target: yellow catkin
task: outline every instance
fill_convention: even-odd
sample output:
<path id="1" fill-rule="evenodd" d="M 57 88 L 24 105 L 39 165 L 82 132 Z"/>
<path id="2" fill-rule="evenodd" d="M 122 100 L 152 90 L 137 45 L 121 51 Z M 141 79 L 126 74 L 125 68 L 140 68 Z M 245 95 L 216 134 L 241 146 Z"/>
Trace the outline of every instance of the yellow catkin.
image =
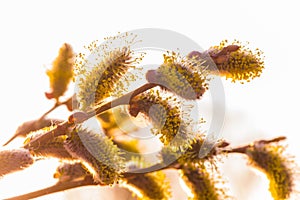
<path id="1" fill-rule="evenodd" d="M 264 67 L 264 63 L 262 55 L 263 53 L 258 48 L 254 51 L 251 50 L 244 45 L 242 45 L 239 41 L 235 40 L 232 44 L 228 44 L 228 40 L 224 40 L 218 46 L 214 46 L 210 48 L 209 53 L 212 57 L 216 55 L 222 51 L 225 47 L 230 46 L 236 46 L 240 47 L 233 51 L 229 51 L 216 58 L 215 63 L 218 70 L 218 74 L 232 80 L 232 82 L 239 81 L 242 83 L 246 80 L 248 82 L 255 78 L 260 76 Z M 220 62 L 217 61 L 222 58 Z"/>
<path id="2" fill-rule="evenodd" d="M 74 130 L 69 136 L 65 143 L 65 147 L 70 154 L 74 157 L 82 161 L 85 166 L 90 172 L 93 176 L 95 181 L 101 184 L 109 185 L 115 183 L 120 177 L 120 175 L 124 168 L 124 159 L 120 155 L 120 151 L 107 136 L 100 134 L 80 128 L 78 130 Z"/>
<path id="3" fill-rule="evenodd" d="M 189 141 L 191 140 L 191 132 L 188 131 L 188 123 L 190 122 L 185 122 L 182 118 L 180 109 L 179 104 L 175 98 L 171 96 L 167 97 L 161 97 L 159 90 L 150 90 L 139 95 L 132 100 L 129 110 L 131 115 L 136 116 L 140 112 L 147 116 L 152 123 L 153 127 L 152 131 L 155 135 L 159 135 L 161 142 L 166 145 L 170 145 L 180 147 L 184 147 L 185 145 L 189 145 Z"/>
<path id="4" fill-rule="evenodd" d="M 69 44 L 65 43 L 60 49 L 59 51 L 59 55 L 57 57 L 53 62 L 52 67 L 51 69 L 47 70 L 46 74 L 48 75 L 50 82 L 51 93 L 46 93 L 47 98 L 51 99 L 52 98 L 58 99 L 58 98 L 64 94 L 67 89 L 68 85 L 72 79 L 73 77 L 74 55 L 72 48 Z"/>
<path id="5" fill-rule="evenodd" d="M 0 150 L 0 177 L 13 172 L 21 170 L 24 168 L 28 167 L 33 164 L 34 160 L 30 153 L 27 149 L 25 149 L 19 148 L 21 149 L 4 150 Z"/>
<path id="6" fill-rule="evenodd" d="M 139 63 L 143 56 L 143 55 L 136 56 L 130 48 L 130 46 L 133 41 L 126 41 L 126 37 L 116 37 L 108 38 L 108 40 L 106 43 L 98 46 L 96 41 L 87 47 L 91 54 L 89 58 L 83 54 L 79 54 L 76 64 L 77 71 L 76 75 L 79 81 L 78 82 L 79 89 L 77 95 L 80 105 L 80 109 L 86 110 L 100 103 L 105 99 L 109 97 L 113 94 L 115 95 L 118 92 L 115 90 L 121 91 L 125 90 L 126 82 L 127 78 L 120 82 L 120 79 L 125 77 L 129 70 L 134 68 Z M 124 46 L 116 47 L 109 43 L 110 39 L 111 41 L 118 40 L 125 41 Z M 90 57 L 92 56 L 96 57 L 92 62 L 88 59 L 94 59 Z"/>
<path id="7" fill-rule="evenodd" d="M 221 178 L 216 176 L 216 171 L 208 168 L 203 165 L 204 166 L 200 166 L 194 167 L 195 166 L 184 167 L 183 169 L 179 170 L 180 176 L 184 183 L 190 191 L 189 190 L 188 200 L 221 200 L 230 199 L 228 198 L 230 197 L 225 194 L 225 189 L 224 184 L 221 184 L 221 186 L 217 186 L 218 184 L 223 183 L 220 179 Z"/>
<path id="8" fill-rule="evenodd" d="M 200 150 L 203 144 L 203 141 L 202 136 L 198 135 L 199 136 L 195 136 L 194 141 L 193 139 L 190 143 L 190 145 L 183 149 L 184 148 L 176 149 L 172 148 L 172 146 L 167 146 L 163 147 L 160 154 L 163 161 L 166 164 L 174 162 L 175 160 L 182 165 L 190 163 L 197 163 L 202 162 L 203 159 L 200 158 L 199 155 Z"/>
<path id="9" fill-rule="evenodd" d="M 284 147 L 278 144 L 267 144 L 256 142 L 252 147 L 248 148 L 246 152 L 250 160 L 250 164 L 254 166 L 260 170 L 265 173 L 269 181 L 269 190 L 275 200 L 284 200 L 289 198 L 294 189 L 294 173 L 292 167 L 292 161 L 288 158 L 283 155 L 284 151 Z"/>
<path id="10" fill-rule="evenodd" d="M 157 83 L 164 89 L 174 93 L 179 96 L 185 99 L 191 100 L 195 100 L 200 98 L 208 88 L 207 80 L 204 66 L 202 61 L 190 59 L 186 59 L 182 58 L 174 52 L 168 54 L 164 54 L 164 62 L 156 71 L 150 70 L 146 75 L 147 80 L 150 82 Z"/>
<path id="11" fill-rule="evenodd" d="M 157 172 L 155 172 L 144 174 L 137 174 L 134 176 L 126 179 L 123 184 L 122 186 L 127 188 L 133 192 L 137 197 L 138 200 L 169 200 L 171 196 L 170 187 L 170 183 L 166 179 L 166 178 L 165 174 L 161 171 Z"/>

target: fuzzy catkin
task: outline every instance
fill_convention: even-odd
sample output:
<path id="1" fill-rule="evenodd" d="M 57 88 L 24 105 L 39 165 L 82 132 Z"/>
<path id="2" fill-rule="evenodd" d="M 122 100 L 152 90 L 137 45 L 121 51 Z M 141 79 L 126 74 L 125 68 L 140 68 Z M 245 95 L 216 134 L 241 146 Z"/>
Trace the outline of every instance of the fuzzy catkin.
<path id="1" fill-rule="evenodd" d="M 171 145 L 175 147 L 184 147 L 185 145 L 189 145 L 191 138 L 191 133 L 187 130 L 188 122 L 183 121 L 181 111 L 179 107 L 179 103 L 177 102 L 176 98 L 170 96 L 165 98 L 161 96 L 159 91 L 154 90 L 150 90 L 139 95 L 132 100 L 130 106 L 129 111 L 132 116 L 136 116 L 140 112 L 147 116 L 153 125 L 152 133 L 160 136 L 160 141 L 166 145 Z"/>
<path id="2" fill-rule="evenodd" d="M 20 148 L 20 149 L 5 150 L 1 150 L 0 153 L 0 177 L 13 172 L 21 170 L 33 164 L 34 160 L 29 151 L 30 150 Z"/>
<path id="3" fill-rule="evenodd" d="M 134 41 L 135 37 L 130 34 L 126 34 L 123 36 L 119 36 L 107 38 L 107 42 L 98 46 L 96 41 L 92 43 L 88 46 L 90 57 L 88 57 L 84 54 L 79 54 L 76 64 L 77 73 L 75 74 L 78 81 L 78 89 L 77 96 L 81 111 L 82 110 L 88 110 L 102 103 L 107 98 L 114 95 L 118 95 L 126 90 L 126 85 L 130 80 L 134 80 L 135 76 L 127 72 L 131 69 L 135 69 L 135 66 L 140 62 L 143 57 L 142 54 L 137 55 L 130 49 L 131 45 Z M 117 41 L 121 43 L 126 43 L 116 48 L 112 44 Z M 129 37 L 133 37 L 132 41 L 127 41 Z M 91 57 L 95 57 L 93 61 Z"/>
<path id="4" fill-rule="evenodd" d="M 208 88 L 206 74 L 204 70 L 205 66 L 202 66 L 202 61 L 184 59 L 179 57 L 179 55 L 173 52 L 173 53 L 169 55 L 165 54 L 164 57 L 164 63 L 156 70 L 150 70 L 146 75 L 148 82 L 159 84 L 161 88 L 171 92 L 185 99 L 189 100 L 193 100 L 200 99 L 204 93 Z"/>
<path id="5" fill-rule="evenodd" d="M 170 199 L 171 195 L 170 188 L 170 184 L 166 179 L 166 177 L 164 173 L 160 171 L 161 172 L 155 172 L 144 174 L 136 174 L 136 176 L 124 180 L 125 183 L 121 186 L 126 187 L 130 190 L 131 190 L 137 195 L 138 199 L 139 200 L 154 200 L 152 199 L 166 200 Z"/>
<path id="6" fill-rule="evenodd" d="M 60 135 L 62 136 L 55 137 L 40 144 L 38 147 L 30 149 L 32 155 L 36 157 L 44 158 L 48 157 L 57 158 L 63 160 L 72 160 L 74 159 L 69 152 L 65 149 L 64 144 L 65 141 L 67 137 L 66 135 Z M 28 144 L 31 141 L 39 137 L 45 133 L 53 129 L 57 126 L 53 125 L 55 126 L 44 127 L 44 128 L 37 131 L 30 132 L 26 138 L 24 144 Z"/>
<path id="7" fill-rule="evenodd" d="M 180 173 L 181 178 L 184 182 L 187 187 L 189 188 L 191 193 L 188 199 L 189 200 L 223 200 L 228 199 L 228 197 L 225 193 L 225 189 L 217 187 L 217 183 L 221 180 L 217 180 L 214 175 L 215 171 L 210 171 L 206 168 L 202 166 L 203 167 L 184 167 L 183 169 L 179 171 Z"/>
<path id="8" fill-rule="evenodd" d="M 292 168 L 289 167 L 292 163 L 290 160 L 282 155 L 284 149 L 280 144 L 275 145 L 271 144 L 255 143 L 254 145 L 247 149 L 246 153 L 250 160 L 250 164 L 265 173 L 269 181 L 269 190 L 274 200 L 283 200 L 289 198 L 294 189 L 294 176 Z"/>
<path id="9" fill-rule="evenodd" d="M 264 67 L 264 62 L 262 56 L 263 52 L 258 49 L 253 51 L 248 48 L 240 43 L 240 42 L 235 40 L 230 46 L 238 46 L 239 48 L 234 51 L 230 51 L 226 54 L 221 56 L 224 57 L 224 62 L 216 63 L 216 66 L 218 70 L 218 74 L 232 80 L 232 82 L 239 81 L 242 83 L 246 80 L 248 82 L 253 79 L 260 76 Z M 228 41 L 224 40 L 218 46 L 214 46 L 210 48 L 210 54 L 216 54 L 218 53 L 228 46 Z"/>
<path id="10" fill-rule="evenodd" d="M 57 158 L 63 160 L 72 160 L 74 159 L 69 152 L 65 149 L 64 144 L 66 137 L 64 134 L 63 136 L 59 136 L 51 139 L 50 141 L 46 142 L 38 147 L 38 148 L 33 149 L 32 152 L 33 155 L 39 157 L 50 157 Z"/>
<path id="11" fill-rule="evenodd" d="M 57 57 L 53 62 L 52 67 L 51 69 L 47 70 L 46 74 L 48 75 L 50 82 L 50 86 L 52 91 L 50 93 L 46 93 L 46 97 L 50 99 L 54 98 L 57 99 L 64 94 L 67 89 L 68 85 L 72 79 L 73 75 L 74 58 L 74 54 L 72 48 L 69 44 L 65 43 L 60 49 L 59 51 L 59 55 Z"/>
<path id="12" fill-rule="evenodd" d="M 120 178 L 120 174 L 123 170 L 124 166 L 124 161 L 120 154 L 119 149 L 114 145 L 112 141 L 105 136 L 89 131 L 79 128 L 78 130 L 74 130 L 69 136 L 65 143 L 65 147 L 70 154 L 75 158 L 79 159 L 85 166 L 93 176 L 95 181 L 101 184 L 109 185 L 115 183 Z"/>
<path id="13" fill-rule="evenodd" d="M 203 158 L 200 158 L 199 155 L 200 150 L 203 144 L 203 140 L 200 135 L 196 136 L 195 136 L 194 140 L 191 141 L 189 146 L 188 146 L 185 148 L 172 148 L 172 146 L 166 146 L 162 148 L 160 155 L 164 163 L 166 164 L 174 162 L 175 160 L 179 163 L 183 165 L 189 163 L 198 163 L 203 161 Z"/>

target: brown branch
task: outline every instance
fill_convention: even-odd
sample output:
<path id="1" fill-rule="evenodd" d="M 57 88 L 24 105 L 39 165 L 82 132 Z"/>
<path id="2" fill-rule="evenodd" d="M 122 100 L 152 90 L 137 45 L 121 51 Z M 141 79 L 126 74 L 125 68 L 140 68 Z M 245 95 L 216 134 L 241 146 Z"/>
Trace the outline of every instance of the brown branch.
<path id="1" fill-rule="evenodd" d="M 56 102 L 53 106 L 52 108 L 51 108 L 40 117 L 39 120 L 41 120 L 46 117 L 46 116 L 57 108 L 62 105 L 62 103 L 58 101 L 56 101 Z"/>
<path id="2" fill-rule="evenodd" d="M 161 170 L 170 169 L 178 169 L 182 166 L 176 161 L 174 161 L 174 162 L 168 165 L 163 164 L 165 163 L 160 163 L 153 165 L 149 167 L 136 170 L 123 173 L 122 176 L 124 178 L 130 178 L 135 176 L 149 173 Z"/>
<path id="3" fill-rule="evenodd" d="M 56 102 L 53 106 L 52 108 L 51 108 L 40 117 L 40 121 L 41 120 L 46 117 L 46 116 L 57 108 L 61 106 L 62 105 L 66 105 L 67 107 L 68 102 L 71 101 L 74 95 L 71 96 L 71 97 L 64 101 L 63 102 L 57 101 Z"/>
<path id="4" fill-rule="evenodd" d="M 219 152 L 222 153 L 240 153 L 245 154 L 248 148 L 252 147 L 253 145 L 253 143 L 269 144 L 270 143 L 279 142 L 286 139 L 286 137 L 284 136 L 280 136 L 269 140 L 259 140 L 254 142 L 250 144 L 239 147 L 234 148 L 230 149 L 223 149 Z"/>
<path id="5" fill-rule="evenodd" d="M 89 114 L 93 116 L 98 115 L 107 110 L 120 105 L 125 105 L 129 104 L 133 97 L 134 97 L 154 87 L 159 86 L 156 84 L 152 83 L 148 83 L 144 85 L 129 93 L 128 93 L 121 97 L 112 101 L 107 103 L 91 112 Z"/>
<path id="6" fill-rule="evenodd" d="M 98 184 L 94 182 L 93 178 L 90 176 L 88 176 L 84 179 L 79 181 L 63 182 L 59 182 L 56 184 L 52 186 L 39 190 L 25 194 L 9 198 L 5 199 L 6 200 L 25 200 L 35 198 L 46 195 L 62 191 L 70 189 L 79 187 L 84 186 L 98 185 Z"/>
<path id="7" fill-rule="evenodd" d="M 127 104 L 129 104 L 132 98 L 143 92 L 144 92 L 152 88 L 157 86 L 157 84 L 149 83 L 148 83 L 144 85 L 129 93 L 128 93 L 121 97 L 105 104 L 94 110 L 87 113 L 79 112 L 73 113 L 75 114 L 70 115 L 68 121 L 66 121 L 60 124 L 55 128 L 32 140 L 28 143 L 23 146 L 28 149 L 28 148 L 32 149 L 37 148 L 42 144 L 50 140 L 55 137 L 62 135 L 65 135 L 69 128 L 73 127 L 75 124 L 79 124 L 87 120 L 92 117 L 100 114 L 105 111 L 117 106 Z"/>

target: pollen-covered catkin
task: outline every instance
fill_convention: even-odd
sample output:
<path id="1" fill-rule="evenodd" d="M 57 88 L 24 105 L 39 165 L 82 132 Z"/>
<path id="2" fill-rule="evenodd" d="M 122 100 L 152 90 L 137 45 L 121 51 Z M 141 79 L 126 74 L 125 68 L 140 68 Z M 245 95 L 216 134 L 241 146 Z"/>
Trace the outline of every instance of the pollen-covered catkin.
<path id="1" fill-rule="evenodd" d="M 250 160 L 250 164 L 265 173 L 269 181 L 269 190 L 271 193 L 274 200 L 284 200 L 289 198 L 294 189 L 294 175 L 292 167 L 291 169 L 292 161 L 288 158 L 283 155 L 284 151 L 284 147 L 279 144 L 267 144 L 258 142 L 253 144 L 254 145 L 247 149 L 246 153 Z"/>
<path id="2" fill-rule="evenodd" d="M 211 57 L 214 59 L 216 67 L 218 71 L 214 71 L 218 74 L 232 80 L 232 82 L 239 81 L 242 83 L 246 80 L 248 82 L 253 79 L 260 76 L 264 67 L 264 63 L 262 55 L 263 53 L 258 48 L 254 51 L 251 50 L 244 45 L 243 45 L 238 41 L 235 40 L 232 44 L 229 45 L 227 40 L 225 40 L 220 43 L 220 45 L 211 47 L 208 51 Z M 207 68 L 210 69 L 212 68 Z"/>
<path id="3" fill-rule="evenodd" d="M 30 150 L 19 148 L 21 149 L 4 150 L 0 150 L 0 177 L 13 172 L 21 170 L 33 164 L 34 160 L 29 151 Z"/>
<path id="4" fill-rule="evenodd" d="M 48 75 L 50 82 L 51 93 L 46 93 L 46 97 L 50 99 L 54 98 L 57 99 L 64 94 L 67 89 L 68 85 L 69 84 L 73 77 L 74 55 L 72 48 L 69 44 L 65 43 L 60 49 L 59 51 L 59 55 L 57 57 L 53 62 L 52 67 L 51 69 L 47 70 L 46 74 Z"/>
<path id="5" fill-rule="evenodd" d="M 88 131 L 79 127 L 78 130 L 73 130 L 67 139 L 65 143 L 65 147 L 70 154 L 74 157 L 82 161 L 85 166 L 93 176 L 95 181 L 101 184 L 109 185 L 112 184 L 118 180 L 124 168 L 124 159 L 120 155 L 120 151 L 113 143 L 109 138 L 104 135 L 101 135 L 92 131 Z"/>
<path id="6" fill-rule="evenodd" d="M 170 188 L 170 184 L 166 179 L 166 178 L 165 174 L 161 171 L 157 172 L 155 172 L 144 174 L 137 174 L 134 176 L 126 179 L 122 185 L 122 186 L 127 188 L 133 192 L 138 198 L 138 200 L 152 200 L 157 199 L 162 200 L 166 200 L 170 199 L 171 195 Z"/>
<path id="7" fill-rule="evenodd" d="M 214 177 L 215 171 L 210 171 L 206 168 L 202 166 L 202 167 L 197 166 L 196 168 L 192 167 L 185 167 L 181 170 L 179 171 L 180 173 L 181 178 L 188 189 L 190 190 L 188 196 L 188 200 L 222 200 L 230 198 L 225 194 L 224 184 L 221 188 L 217 187 L 217 183 L 221 182 Z"/>
<path id="8" fill-rule="evenodd" d="M 137 96 L 131 101 L 129 111 L 132 116 L 137 116 L 138 113 L 142 113 L 149 118 L 153 125 L 153 129 L 152 131 L 155 135 L 159 135 L 161 142 L 166 145 L 179 146 L 183 147 L 184 145 L 188 145 L 191 138 L 191 133 L 187 130 L 188 122 L 185 122 L 182 118 L 180 109 L 179 104 L 175 98 L 170 96 L 165 98 L 161 96 L 159 90 L 151 90 L 141 94 Z"/>
<path id="9" fill-rule="evenodd" d="M 195 100 L 200 98 L 208 88 L 207 80 L 206 75 L 202 61 L 197 60 L 180 58 L 179 55 L 173 52 L 172 54 L 164 54 L 164 63 L 156 70 L 150 70 L 146 75 L 148 82 L 159 84 L 161 88 L 169 91 L 185 99 L 190 100 Z"/>
<path id="10" fill-rule="evenodd" d="M 173 146 L 164 146 L 161 151 L 161 157 L 164 163 L 166 164 L 174 162 L 175 160 L 179 163 L 183 165 L 186 164 L 194 163 L 198 163 L 203 161 L 203 158 L 200 158 L 199 155 L 200 150 L 203 144 L 203 140 L 201 136 L 197 135 L 199 136 L 195 136 L 194 140 L 191 141 L 189 146 L 185 147 L 187 148 L 175 149 L 171 147 Z"/>
<path id="11" fill-rule="evenodd" d="M 92 43 L 88 48 L 92 55 L 96 57 L 94 62 L 90 61 L 90 58 L 86 58 L 84 54 L 80 54 L 77 62 L 76 61 L 77 69 L 76 77 L 77 75 L 79 89 L 77 95 L 78 100 L 80 104 L 80 109 L 87 110 L 96 105 L 101 103 L 105 99 L 109 97 L 113 94 L 118 92 L 115 90 L 121 91 L 125 91 L 126 82 L 131 78 L 126 78 L 126 75 L 130 69 L 134 69 L 143 57 L 143 54 L 135 55 L 133 51 L 130 49 L 131 41 L 117 48 L 111 48 L 109 41 L 112 40 L 116 40 L 120 39 L 126 42 L 126 38 L 111 37 L 113 38 L 108 38 L 108 40 L 104 45 L 97 46 L 96 42 Z M 120 81 L 121 78 L 124 78 L 124 81 Z"/>

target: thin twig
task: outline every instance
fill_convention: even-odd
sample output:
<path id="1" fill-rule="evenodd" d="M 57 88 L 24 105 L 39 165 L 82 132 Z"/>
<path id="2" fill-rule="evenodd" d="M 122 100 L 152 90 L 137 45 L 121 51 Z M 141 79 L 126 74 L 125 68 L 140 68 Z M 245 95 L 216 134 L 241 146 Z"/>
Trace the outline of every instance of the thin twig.
<path id="1" fill-rule="evenodd" d="M 93 178 L 91 176 L 87 176 L 84 180 L 67 182 L 60 182 L 52 186 L 39 190 L 25 194 L 9 198 L 5 199 L 6 200 L 26 200 L 39 197 L 42 196 L 58 192 L 70 189 L 79 187 L 84 186 L 98 185 L 98 184 L 94 182 Z"/>
<path id="2" fill-rule="evenodd" d="M 65 105 L 69 102 L 68 101 L 72 100 L 73 96 L 73 94 L 71 97 L 64 101 L 63 102 L 57 101 L 56 102 L 53 106 L 52 108 L 51 108 L 40 117 L 40 121 L 41 120 L 46 117 L 46 116 L 57 108 L 61 106 L 61 105 Z"/>
<path id="3" fill-rule="evenodd" d="M 162 163 L 159 163 L 146 168 L 144 168 L 132 171 L 126 172 L 122 174 L 123 178 L 130 178 L 136 176 L 153 172 L 161 170 L 170 169 L 178 169 L 182 166 L 176 162 L 178 161 L 176 161 L 170 164 L 171 165 L 166 165 Z"/>
<path id="4" fill-rule="evenodd" d="M 41 120 L 45 118 L 46 116 L 57 108 L 62 105 L 62 103 L 58 101 L 56 101 L 56 102 L 53 106 L 52 108 L 51 108 L 40 117 L 39 120 Z"/>
<path id="5" fill-rule="evenodd" d="M 286 139 L 286 137 L 284 136 L 280 136 L 269 140 L 259 140 L 254 142 L 250 144 L 239 147 L 234 148 L 230 149 L 227 148 L 220 151 L 220 152 L 227 153 L 240 153 L 245 154 L 248 148 L 252 147 L 254 143 L 259 144 L 257 143 L 266 144 L 277 142 L 279 142 Z"/>

